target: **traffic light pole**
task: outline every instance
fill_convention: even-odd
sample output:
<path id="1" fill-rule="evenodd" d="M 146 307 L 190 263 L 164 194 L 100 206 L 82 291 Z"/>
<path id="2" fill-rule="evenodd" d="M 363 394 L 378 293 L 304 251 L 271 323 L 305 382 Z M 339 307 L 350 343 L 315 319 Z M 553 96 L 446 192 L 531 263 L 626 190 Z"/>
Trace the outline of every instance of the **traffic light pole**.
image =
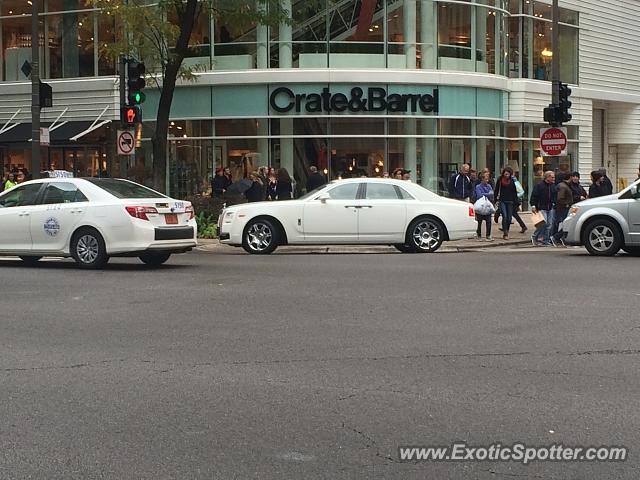
<path id="1" fill-rule="evenodd" d="M 31 39 L 32 46 L 31 59 L 31 75 L 32 97 L 31 105 L 32 127 L 32 163 L 31 167 L 33 178 L 39 178 L 41 170 L 40 151 L 40 76 L 39 47 L 39 4 L 40 0 L 32 0 Z"/>
<path id="2" fill-rule="evenodd" d="M 119 71 L 120 83 L 119 87 L 120 101 L 120 109 L 122 112 L 122 108 L 126 106 L 126 60 L 124 55 L 120 55 L 119 60 Z M 122 179 L 127 177 L 127 163 L 128 159 L 123 155 L 119 155 L 119 160 L 120 170 L 119 175 Z"/>
<path id="3" fill-rule="evenodd" d="M 559 0 L 553 0 L 552 15 L 552 104 L 559 105 L 560 99 L 560 93 L 559 89 L 560 81 L 560 66 L 559 43 Z"/>

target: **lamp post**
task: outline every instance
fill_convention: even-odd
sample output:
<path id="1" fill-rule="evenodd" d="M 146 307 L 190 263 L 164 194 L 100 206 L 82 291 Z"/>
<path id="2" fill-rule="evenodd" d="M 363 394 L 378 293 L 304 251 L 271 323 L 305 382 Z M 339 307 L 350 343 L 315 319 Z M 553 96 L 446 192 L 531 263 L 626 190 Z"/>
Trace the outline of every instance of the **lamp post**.
<path id="1" fill-rule="evenodd" d="M 39 0 L 32 0 L 31 44 L 32 42 L 31 69 L 32 99 L 31 103 L 32 125 L 32 173 L 34 178 L 39 178 L 41 169 L 40 154 L 40 94 L 39 39 L 39 24 L 38 20 L 39 8 Z"/>

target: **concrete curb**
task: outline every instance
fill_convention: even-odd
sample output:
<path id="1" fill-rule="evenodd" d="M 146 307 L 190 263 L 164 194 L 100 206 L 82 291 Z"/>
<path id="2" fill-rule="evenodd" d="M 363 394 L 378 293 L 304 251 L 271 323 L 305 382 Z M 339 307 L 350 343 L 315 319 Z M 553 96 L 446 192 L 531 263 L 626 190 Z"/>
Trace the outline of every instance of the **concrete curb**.
<path id="1" fill-rule="evenodd" d="M 319 246 L 310 247 L 302 246 L 284 246 L 277 249 L 275 254 L 379 254 L 400 253 L 394 247 L 386 246 L 331 246 L 327 247 Z M 455 242 L 448 242 L 439 249 L 437 253 L 459 253 L 470 252 L 500 247 L 507 247 L 525 245 L 531 242 L 527 240 L 515 240 L 513 241 L 475 242 L 465 245 L 456 245 Z M 214 240 L 199 240 L 197 250 L 202 252 L 213 253 L 221 253 L 225 251 L 229 253 L 244 253 L 241 248 L 221 244 Z"/>

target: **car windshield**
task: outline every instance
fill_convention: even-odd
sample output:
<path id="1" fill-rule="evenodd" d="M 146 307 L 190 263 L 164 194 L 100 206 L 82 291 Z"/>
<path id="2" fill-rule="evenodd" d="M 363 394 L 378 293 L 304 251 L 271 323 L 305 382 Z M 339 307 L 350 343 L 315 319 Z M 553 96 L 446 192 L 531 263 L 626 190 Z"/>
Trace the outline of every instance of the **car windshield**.
<path id="1" fill-rule="evenodd" d="M 133 199 L 156 198 L 169 198 L 147 187 L 146 187 L 130 181 L 119 179 L 86 178 L 85 180 L 90 182 L 106 191 L 119 199 Z"/>

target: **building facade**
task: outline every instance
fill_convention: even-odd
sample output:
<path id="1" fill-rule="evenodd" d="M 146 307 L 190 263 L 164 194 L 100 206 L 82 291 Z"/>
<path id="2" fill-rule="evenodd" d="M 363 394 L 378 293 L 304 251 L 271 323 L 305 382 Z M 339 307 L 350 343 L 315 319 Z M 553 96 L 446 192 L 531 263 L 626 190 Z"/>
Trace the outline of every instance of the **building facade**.
<path id="1" fill-rule="evenodd" d="M 200 18 L 191 41 L 191 54 L 184 62 L 196 69 L 196 80 L 178 84 L 172 107 L 166 188 L 174 196 L 206 192 L 212 172 L 218 167 L 230 167 L 236 180 L 262 165 L 287 168 L 296 180 L 298 193 L 303 190 L 310 165 L 316 165 L 331 179 L 357 175 L 378 176 L 399 167 L 411 171 L 412 180 L 440 193 L 446 189 L 447 178 L 464 163 L 495 172 L 509 164 L 529 191 L 546 170 L 580 171 L 585 180 L 592 169 L 606 168 L 619 188 L 636 178 L 640 159 L 640 96 L 635 89 L 640 76 L 640 39 L 634 34 L 640 26 L 640 4 L 631 0 L 561 0 L 560 35 L 561 80 L 572 85 L 573 119 L 568 125 L 569 146 L 565 157 L 542 157 L 538 140 L 544 107 L 551 101 L 551 0 L 325 0 L 318 2 L 282 0 L 293 21 L 279 27 L 222 25 L 213 15 Z M 51 145 L 42 149 L 45 162 L 85 175 L 123 175 L 148 184 L 152 180 L 153 164 L 150 141 L 159 95 L 148 86 L 141 141 L 134 157 L 117 157 L 115 147 L 119 102 L 115 64 L 104 55 L 104 44 L 113 39 L 113 19 L 79 0 L 44 0 L 40 37 L 43 76 L 54 89 L 54 108 L 43 110 L 43 121 L 51 127 Z M 30 167 L 30 86 L 21 68 L 31 51 L 29 4 L 24 0 L 3 0 L 0 6 L 0 161 L 5 165 Z"/>

